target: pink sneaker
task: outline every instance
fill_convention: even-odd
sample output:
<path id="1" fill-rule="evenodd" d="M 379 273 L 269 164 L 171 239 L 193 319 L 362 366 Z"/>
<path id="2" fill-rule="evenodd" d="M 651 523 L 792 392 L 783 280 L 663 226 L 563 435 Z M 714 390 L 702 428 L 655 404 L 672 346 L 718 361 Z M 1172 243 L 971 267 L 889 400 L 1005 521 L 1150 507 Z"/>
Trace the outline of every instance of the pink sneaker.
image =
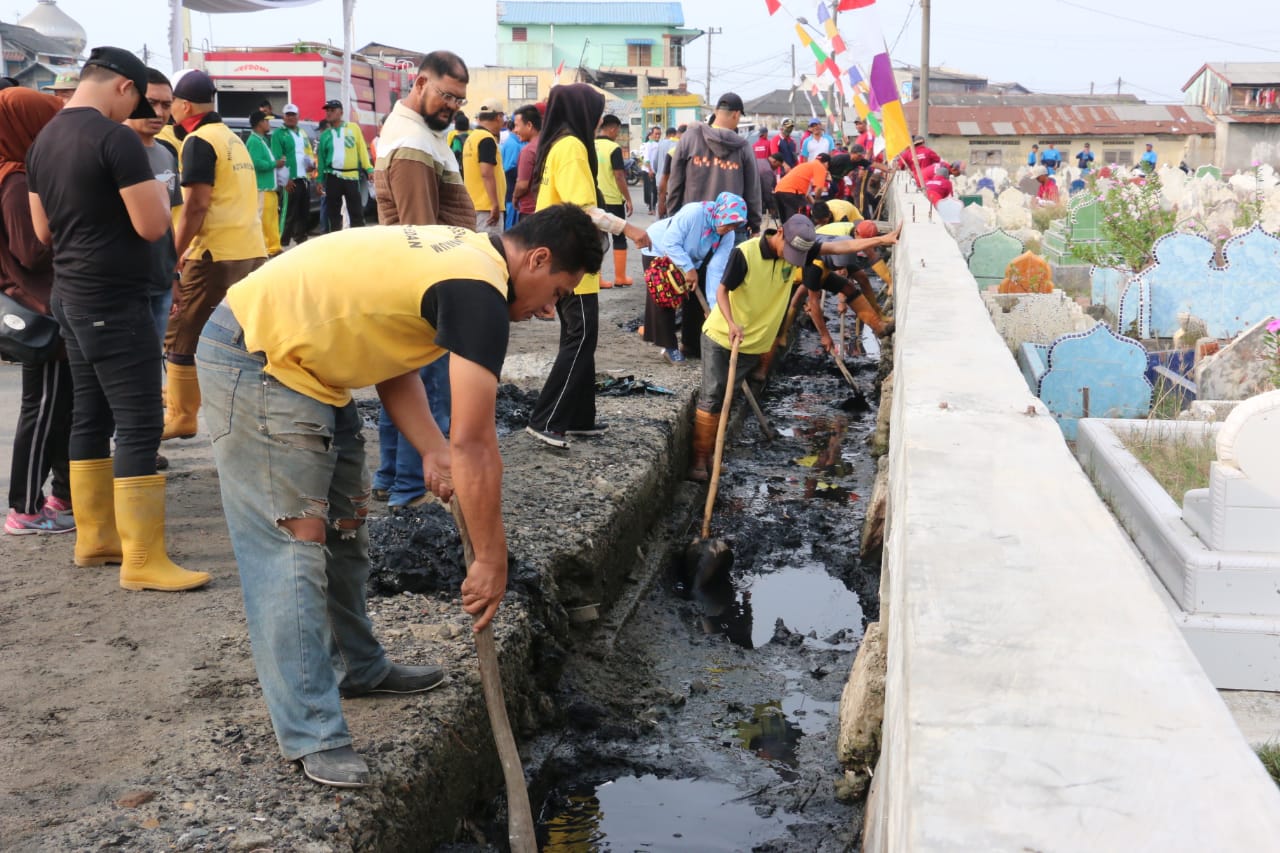
<path id="1" fill-rule="evenodd" d="M 68 513 L 72 511 L 71 505 L 55 496 L 51 496 L 46 499 L 44 506 L 56 513 Z"/>
<path id="2" fill-rule="evenodd" d="M 47 506 L 38 514 L 23 514 L 11 509 L 6 519 L 4 527 L 5 533 L 11 535 L 56 534 L 72 532 L 76 526 L 73 518 L 69 512 L 57 512 Z"/>

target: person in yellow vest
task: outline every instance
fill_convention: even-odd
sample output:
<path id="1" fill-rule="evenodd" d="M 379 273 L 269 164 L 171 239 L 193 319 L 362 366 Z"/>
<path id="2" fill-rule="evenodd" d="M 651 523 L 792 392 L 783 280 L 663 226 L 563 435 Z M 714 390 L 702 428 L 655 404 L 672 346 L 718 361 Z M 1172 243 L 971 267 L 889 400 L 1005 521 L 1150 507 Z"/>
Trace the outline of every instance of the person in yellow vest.
<path id="1" fill-rule="evenodd" d="M 621 129 L 621 121 L 616 115 L 606 114 L 602 119 L 595 143 L 597 158 L 597 184 L 604 202 L 605 211 L 624 219 L 632 214 L 633 206 L 625 176 L 625 162 L 620 148 L 616 141 Z M 614 268 L 614 278 L 612 282 L 606 280 L 604 274 L 599 286 L 603 289 L 611 288 L 615 282 L 620 287 L 630 286 L 635 282 L 626 275 L 627 242 L 625 235 L 618 234 L 612 237 Z"/>
<path id="2" fill-rule="evenodd" d="M 478 234 L 457 226 L 386 225 L 324 235 L 284 254 L 233 287 L 205 327 L 197 353 L 201 381 L 208 389 L 214 454 L 229 531 L 239 571 L 253 657 L 279 746 L 315 782 L 342 788 L 368 785 L 369 769 L 352 744 L 339 698 L 428 691 L 445 680 L 441 666 L 392 664 L 366 616 L 366 581 L 370 566 L 366 518 L 371 487 L 360 418 L 351 390 L 372 385 L 403 435 L 421 453 L 427 486 L 444 502 L 456 494 L 476 553 L 461 587 L 461 603 L 479 631 L 491 622 L 506 591 L 507 549 L 502 516 L 502 464 L 494 421 L 495 400 L 512 320 L 527 320 L 539 306 L 567 297 L 584 275 L 598 271 L 604 249 L 590 217 L 575 205 L 562 204 L 534 213 L 501 235 Z M 449 353 L 452 393 L 450 437 L 445 439 L 428 405 L 418 370 Z"/>
<path id="3" fill-rule="evenodd" d="M 651 244 L 646 232 L 600 208 L 593 137 L 604 111 L 604 96 L 587 84 L 577 83 L 551 87 L 531 183 L 538 187 L 537 211 L 561 203 L 577 204 L 589 214 L 599 230 L 613 234 L 624 233 L 641 249 Z M 596 420 L 595 395 L 595 353 L 599 329 L 599 275 L 587 274 L 571 294 L 555 303 L 561 325 L 559 351 L 532 411 L 526 432 L 535 438 L 557 449 L 569 448 L 568 436 L 599 436 L 606 432 L 609 424 Z"/>
<path id="4" fill-rule="evenodd" d="M 471 131 L 463 144 L 461 168 L 464 181 L 476 211 L 475 231 L 499 235 L 503 229 L 505 212 L 506 176 L 501 166 L 498 137 L 504 121 L 504 110 L 497 101 L 490 99 L 480 105 Z"/>
<path id="5" fill-rule="evenodd" d="M 345 200 L 350 227 L 363 227 L 365 223 L 360 188 L 362 174 L 372 179 L 374 169 L 362 131 L 359 126 L 343 120 L 344 109 L 339 100 L 329 100 L 324 105 L 327 127 L 321 134 L 317 148 L 318 184 L 326 200 L 325 207 L 329 233 L 342 230 L 342 208 Z"/>
<path id="6" fill-rule="evenodd" d="M 896 243 L 898 232 L 875 238 L 824 243 L 818 240 L 813 222 L 799 213 L 786 220 L 781 231 L 771 229 L 734 247 L 717 291 L 717 300 L 703 327 L 701 387 L 695 416 L 691 465 L 687 478 L 698 481 L 706 480 L 727 385 L 729 364 L 733 342 L 738 342 L 737 375 L 746 376 L 771 355 L 791 296 L 791 286 L 797 272 L 806 272 L 821 255 L 855 252 Z"/>
<path id="7" fill-rule="evenodd" d="M 258 207 L 257 181 L 253 162 L 245 145 L 212 108 L 217 89 L 204 71 L 187 69 L 173 79 L 175 133 L 181 141 L 181 179 L 184 201 L 174 235 L 181 274 L 164 340 L 168 370 L 167 403 L 163 439 L 190 438 L 196 434 L 201 397 L 194 361 L 200 331 L 230 287 L 266 261 L 266 250 Z"/>

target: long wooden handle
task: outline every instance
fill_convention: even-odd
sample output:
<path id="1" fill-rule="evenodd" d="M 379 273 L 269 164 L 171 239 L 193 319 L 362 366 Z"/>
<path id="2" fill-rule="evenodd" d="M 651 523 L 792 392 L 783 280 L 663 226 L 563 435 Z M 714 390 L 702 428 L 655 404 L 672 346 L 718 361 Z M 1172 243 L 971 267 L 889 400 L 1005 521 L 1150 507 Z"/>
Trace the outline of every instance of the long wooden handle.
<path id="1" fill-rule="evenodd" d="M 493 735 L 503 772 L 508 803 L 508 830 L 510 847 L 513 853 L 537 853 L 536 833 L 520 756 L 507 714 L 492 624 L 474 634 L 484 696 Z M 455 496 L 449 504 L 462 541 L 465 561 L 469 568 L 474 561 L 475 554 L 459 502 Z"/>
<path id="2" fill-rule="evenodd" d="M 742 391 L 760 426 L 766 441 L 771 442 L 775 437 L 775 431 L 763 412 L 747 380 L 745 379 L 738 384 Z"/>
<path id="3" fill-rule="evenodd" d="M 729 364 L 725 398 L 723 402 L 717 432 L 712 473 L 710 479 L 704 513 L 704 521 L 702 531 L 702 539 L 710 537 L 710 527 L 712 511 L 718 488 L 726 433 L 736 377 L 736 365 L 739 348 L 738 341 L 734 340 L 732 347 Z"/>

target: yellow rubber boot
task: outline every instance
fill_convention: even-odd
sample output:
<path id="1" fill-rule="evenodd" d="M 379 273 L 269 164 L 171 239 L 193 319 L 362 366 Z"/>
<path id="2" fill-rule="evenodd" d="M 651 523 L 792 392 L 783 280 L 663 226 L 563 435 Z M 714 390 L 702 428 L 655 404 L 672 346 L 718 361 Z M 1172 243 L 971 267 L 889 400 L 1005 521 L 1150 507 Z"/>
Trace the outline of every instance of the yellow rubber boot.
<path id="1" fill-rule="evenodd" d="M 686 477 L 694 481 L 703 482 L 709 479 L 709 468 L 714 451 L 719 419 L 719 414 L 696 409 L 695 413 L 690 468 Z"/>
<path id="2" fill-rule="evenodd" d="M 209 573 L 184 570 L 172 562 L 166 554 L 164 531 L 165 513 L 165 476 L 158 474 L 114 480 L 115 515 L 124 553 L 120 574 L 120 587 L 131 590 L 145 590 L 176 591 L 192 589 L 207 584 L 210 579 Z"/>
<path id="3" fill-rule="evenodd" d="M 626 267 L 627 249 L 614 249 L 613 252 L 615 275 L 615 284 L 620 287 L 630 286 L 634 284 L 634 280 L 626 275 Z"/>
<path id="4" fill-rule="evenodd" d="M 107 459 L 73 460 L 69 462 L 69 476 L 73 507 L 76 519 L 76 534 L 74 564 L 83 568 L 122 563 L 122 549 L 121 540 L 117 532 L 115 516 L 112 459 Z"/>
<path id="5" fill-rule="evenodd" d="M 893 282 L 892 273 L 887 264 L 883 259 L 873 264 L 871 268 L 888 286 L 892 286 Z"/>
<path id="6" fill-rule="evenodd" d="M 883 337 L 894 332 L 894 323 L 892 319 L 885 320 L 866 298 L 860 294 L 847 304 L 855 311 L 857 318 L 871 328 L 876 337 Z"/>
<path id="7" fill-rule="evenodd" d="M 165 412 L 165 420 L 162 440 L 177 438 L 188 439 L 194 437 L 198 430 L 197 415 L 201 402 L 201 395 L 195 365 L 181 365 L 170 363 L 167 371 L 168 381 L 167 389 L 168 405 Z"/>

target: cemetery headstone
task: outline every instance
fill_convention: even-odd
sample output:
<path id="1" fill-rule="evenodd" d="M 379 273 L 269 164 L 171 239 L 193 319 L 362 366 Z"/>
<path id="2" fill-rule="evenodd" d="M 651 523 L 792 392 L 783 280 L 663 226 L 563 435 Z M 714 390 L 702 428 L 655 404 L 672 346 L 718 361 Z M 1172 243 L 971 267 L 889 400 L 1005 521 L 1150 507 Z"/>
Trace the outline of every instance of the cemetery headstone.
<path id="1" fill-rule="evenodd" d="M 1242 400 L 1274 388 L 1271 377 L 1271 365 L 1264 357 L 1263 346 L 1267 331 L 1266 327 L 1272 318 L 1268 315 L 1216 353 L 1198 359 L 1194 371 L 1198 398 L 1208 400 Z"/>
<path id="2" fill-rule="evenodd" d="M 974 238 L 968 258 L 968 266 L 979 286 L 980 290 L 990 285 L 998 284 L 1003 280 L 1006 269 L 1011 261 L 1026 251 L 1025 246 L 1022 241 L 1002 230 L 996 230 Z"/>

